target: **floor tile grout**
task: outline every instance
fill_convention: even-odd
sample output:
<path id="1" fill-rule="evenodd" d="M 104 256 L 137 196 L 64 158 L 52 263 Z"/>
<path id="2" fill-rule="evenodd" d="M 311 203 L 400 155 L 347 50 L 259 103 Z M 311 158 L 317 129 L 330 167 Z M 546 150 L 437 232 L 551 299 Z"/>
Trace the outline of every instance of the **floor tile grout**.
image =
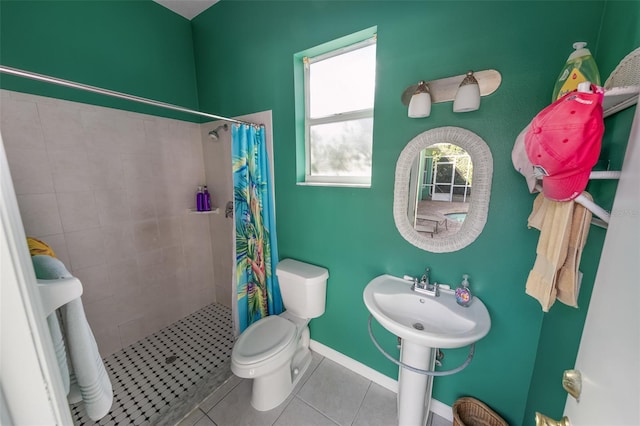
<path id="1" fill-rule="evenodd" d="M 71 406 L 72 416 L 76 425 L 138 424 L 147 425 L 163 422 L 166 418 L 181 415 L 180 410 L 187 410 L 195 392 L 201 388 L 205 390 L 225 377 L 231 375 L 228 365 L 234 340 L 231 319 L 231 310 L 221 305 L 210 305 L 103 359 L 114 389 L 114 402 L 109 413 L 97 422 L 90 420 L 82 403 Z M 196 345 L 200 350 L 191 350 Z M 215 379 L 209 383 L 211 376 Z"/>
<path id="2" fill-rule="evenodd" d="M 313 353 L 311 363 L 284 403 L 268 412 L 258 412 L 250 407 L 251 379 L 239 379 L 230 372 L 230 357 L 234 340 L 230 310 L 220 305 L 211 305 L 106 358 L 105 363 L 114 384 L 115 402 L 110 414 L 98 422 L 89 421 L 81 404 L 73 407 L 74 422 L 77 426 L 123 424 L 201 426 L 246 426 L 234 417 L 237 411 L 252 412 L 253 425 L 272 426 L 279 424 L 290 424 L 291 420 L 303 422 L 308 419 L 299 417 L 306 414 L 322 425 L 355 426 L 366 424 L 387 426 L 395 422 L 395 395 L 334 361 Z M 194 390 L 201 381 L 200 375 L 217 372 L 224 372 L 224 377 L 207 387 Z M 332 380 L 353 390 L 352 394 L 344 394 L 346 401 L 336 401 L 334 393 L 342 390 L 328 387 L 326 380 Z M 452 424 L 433 414 L 428 424 L 441 425 Z M 174 363 L 166 363 L 169 356 L 177 356 Z M 333 403 L 326 403 L 333 397 Z"/>

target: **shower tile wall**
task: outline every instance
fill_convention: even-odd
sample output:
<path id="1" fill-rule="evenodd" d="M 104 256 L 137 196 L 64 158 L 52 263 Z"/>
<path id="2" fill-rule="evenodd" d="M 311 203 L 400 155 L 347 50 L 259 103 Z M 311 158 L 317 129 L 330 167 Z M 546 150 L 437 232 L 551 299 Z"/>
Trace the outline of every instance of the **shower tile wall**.
<path id="1" fill-rule="evenodd" d="M 208 216 L 188 214 L 186 209 L 193 208 L 195 187 L 205 181 L 201 128 L 197 124 L 2 90 L 0 100 L 1 130 L 26 234 L 41 239 L 51 245 L 58 256 L 84 285 L 83 303 L 102 355 L 107 356 L 136 341 L 215 301 L 210 224 Z"/>

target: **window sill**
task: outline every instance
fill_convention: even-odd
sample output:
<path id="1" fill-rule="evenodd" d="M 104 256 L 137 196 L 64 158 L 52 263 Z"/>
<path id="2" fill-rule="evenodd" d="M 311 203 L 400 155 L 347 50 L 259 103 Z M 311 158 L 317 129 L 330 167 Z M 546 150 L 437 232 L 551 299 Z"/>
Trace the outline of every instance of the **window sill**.
<path id="1" fill-rule="evenodd" d="M 311 186 L 334 187 L 344 187 L 359 188 L 363 188 L 367 189 L 371 187 L 371 184 L 367 183 L 347 183 L 325 182 L 297 182 L 296 185 L 299 186 Z"/>

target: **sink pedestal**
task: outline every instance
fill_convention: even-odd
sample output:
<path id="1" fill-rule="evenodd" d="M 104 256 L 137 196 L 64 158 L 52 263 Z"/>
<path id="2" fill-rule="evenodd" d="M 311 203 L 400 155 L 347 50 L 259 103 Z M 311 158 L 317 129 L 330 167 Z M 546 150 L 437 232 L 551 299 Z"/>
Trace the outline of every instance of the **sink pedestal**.
<path id="1" fill-rule="evenodd" d="M 433 377 L 411 371 L 400 366 L 398 380 L 399 387 L 397 399 L 398 419 L 398 424 L 402 426 L 422 426 L 426 425 L 430 407 Z M 410 342 L 402 338 L 400 356 L 401 362 L 416 368 L 426 370 L 433 371 L 435 366 L 436 349 L 419 345 Z"/>
<path id="2" fill-rule="evenodd" d="M 389 275 L 381 275 L 370 281 L 363 293 L 364 302 L 371 315 L 369 322 L 369 330 L 371 337 L 377 348 L 396 363 L 395 359 L 385 352 L 375 339 L 371 326 L 371 317 L 375 318 L 383 328 L 401 339 L 401 351 L 400 360 L 409 367 L 421 370 L 433 371 L 436 360 L 436 348 L 458 348 L 470 345 L 481 339 L 489 332 L 491 325 L 490 317 L 485 305 L 479 298 L 475 297 L 473 303 L 467 307 L 459 307 L 453 290 L 441 288 L 438 295 L 432 296 L 416 291 L 410 281 Z M 411 371 L 404 367 L 399 367 L 398 386 L 398 418 L 400 426 L 425 426 L 430 407 L 433 377 Z M 459 368 L 450 370 L 445 374 L 453 374 L 468 365 L 467 361 Z"/>

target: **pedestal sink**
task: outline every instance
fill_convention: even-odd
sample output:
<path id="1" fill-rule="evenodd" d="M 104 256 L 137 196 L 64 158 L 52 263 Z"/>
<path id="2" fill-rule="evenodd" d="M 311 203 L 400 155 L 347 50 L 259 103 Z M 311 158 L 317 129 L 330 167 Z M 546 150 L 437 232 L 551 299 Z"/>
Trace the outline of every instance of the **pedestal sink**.
<path id="1" fill-rule="evenodd" d="M 436 348 L 458 348 L 472 344 L 484 337 L 490 331 L 491 321 L 486 307 L 479 298 L 475 297 L 469 307 L 463 307 L 457 304 L 454 291 L 447 289 L 440 289 L 439 296 L 429 296 L 412 290 L 412 282 L 389 275 L 382 275 L 372 280 L 365 288 L 363 295 L 365 305 L 374 318 L 387 330 L 401 338 L 400 362 L 422 370 L 434 370 Z M 398 379 L 398 421 L 400 426 L 422 426 L 426 424 L 431 399 L 432 377 L 400 367 Z"/>

